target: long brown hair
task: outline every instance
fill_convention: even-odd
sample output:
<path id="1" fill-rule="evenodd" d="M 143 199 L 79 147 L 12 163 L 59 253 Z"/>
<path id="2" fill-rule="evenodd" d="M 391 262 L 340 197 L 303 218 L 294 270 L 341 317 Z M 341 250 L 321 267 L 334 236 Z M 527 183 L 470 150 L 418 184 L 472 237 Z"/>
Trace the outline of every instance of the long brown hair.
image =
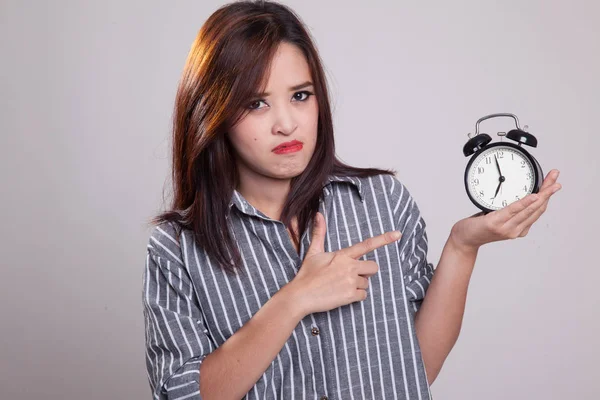
<path id="1" fill-rule="evenodd" d="M 290 229 L 293 217 L 297 217 L 298 233 L 291 229 L 293 242 L 298 245 L 299 239 L 318 210 L 324 182 L 329 175 L 365 177 L 383 174 L 395 175 L 395 171 L 352 167 L 336 159 L 332 118 L 326 80 L 320 57 L 307 30 L 297 15 L 288 7 L 272 1 L 237 1 L 223 6 L 213 13 L 201 27 L 188 55 L 176 95 L 173 119 L 172 174 L 173 196 L 171 209 L 153 218 L 150 223 L 175 222 L 177 227 L 193 231 L 196 243 L 227 273 L 234 273 L 241 265 L 241 257 L 229 231 L 226 217 L 238 177 L 234 151 L 226 134 L 229 128 L 237 122 L 255 93 L 264 91 L 265 77 L 278 45 L 283 41 L 295 45 L 304 53 L 311 71 L 319 111 L 316 148 L 310 162 L 302 173 L 291 180 L 291 188 L 281 214 L 281 221 Z"/>

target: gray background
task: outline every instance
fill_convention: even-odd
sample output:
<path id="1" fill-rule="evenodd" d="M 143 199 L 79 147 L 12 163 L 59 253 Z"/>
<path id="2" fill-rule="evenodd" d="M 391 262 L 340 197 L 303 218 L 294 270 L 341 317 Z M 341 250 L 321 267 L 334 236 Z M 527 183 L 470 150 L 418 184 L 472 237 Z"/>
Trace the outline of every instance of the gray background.
<path id="1" fill-rule="evenodd" d="M 436 399 L 600 399 L 598 267 L 598 148 L 598 112 L 600 108 L 600 5 L 597 1 L 412 2 L 287 1 L 308 24 L 324 60 L 332 92 L 338 154 L 344 161 L 360 166 L 393 167 L 416 198 L 428 224 L 431 260 L 436 264 L 453 223 L 477 211 L 464 192 L 463 173 L 467 160 L 460 151 L 477 119 L 494 112 L 513 112 L 539 140 L 539 148 L 531 150 L 545 170 L 560 168 L 563 188 L 552 200 L 549 208 L 525 238 L 486 245 L 480 252 L 470 286 L 461 336 L 432 388 Z M 149 399 L 144 357 L 141 280 L 149 231 L 144 222 L 162 207 L 163 188 L 168 189 L 169 127 L 176 87 L 189 48 L 203 21 L 223 2 L 209 1 L 0 1 L 0 107 L 2 207 L 0 306 L 0 399 Z M 512 128 L 514 121 L 504 118 L 483 122 L 482 130 L 491 133 Z"/>

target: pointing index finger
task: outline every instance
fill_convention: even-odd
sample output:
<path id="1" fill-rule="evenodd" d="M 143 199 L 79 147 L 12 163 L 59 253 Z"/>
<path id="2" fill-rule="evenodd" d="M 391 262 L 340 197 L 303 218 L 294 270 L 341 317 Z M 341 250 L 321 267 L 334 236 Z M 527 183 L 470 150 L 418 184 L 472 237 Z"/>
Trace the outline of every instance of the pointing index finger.
<path id="1" fill-rule="evenodd" d="M 380 247 L 384 246 L 393 242 L 397 240 L 403 235 L 398 231 L 390 231 L 374 237 L 368 238 L 360 242 L 346 248 L 340 250 L 337 252 L 343 254 L 354 259 L 357 259 L 374 250 Z"/>

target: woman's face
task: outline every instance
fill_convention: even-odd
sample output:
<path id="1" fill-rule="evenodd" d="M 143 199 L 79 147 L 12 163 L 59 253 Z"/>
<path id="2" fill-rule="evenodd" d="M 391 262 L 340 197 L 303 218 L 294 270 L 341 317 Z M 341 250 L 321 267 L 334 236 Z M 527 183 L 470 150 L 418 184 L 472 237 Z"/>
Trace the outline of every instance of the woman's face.
<path id="1" fill-rule="evenodd" d="M 318 117 L 318 104 L 314 94 L 309 66 L 301 50 L 293 45 L 282 42 L 274 57 L 268 79 L 265 93 L 249 100 L 246 113 L 229 132 L 229 137 L 236 154 L 237 164 L 241 180 L 260 180 L 266 177 L 276 179 L 290 179 L 301 174 L 308 164 L 314 152 L 317 137 Z M 291 141 L 298 141 L 302 143 L 301 149 L 293 152 L 276 153 L 272 150 L 280 144 Z"/>

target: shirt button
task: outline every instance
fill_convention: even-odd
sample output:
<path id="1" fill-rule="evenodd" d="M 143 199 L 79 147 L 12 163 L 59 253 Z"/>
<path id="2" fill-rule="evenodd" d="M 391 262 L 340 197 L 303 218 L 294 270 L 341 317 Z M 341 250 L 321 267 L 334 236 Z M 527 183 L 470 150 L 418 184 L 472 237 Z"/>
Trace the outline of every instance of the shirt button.
<path id="1" fill-rule="evenodd" d="M 315 336 L 319 335 L 319 329 L 317 327 L 313 327 L 311 331 L 312 335 Z M 325 395 L 324 397 L 326 397 Z"/>

